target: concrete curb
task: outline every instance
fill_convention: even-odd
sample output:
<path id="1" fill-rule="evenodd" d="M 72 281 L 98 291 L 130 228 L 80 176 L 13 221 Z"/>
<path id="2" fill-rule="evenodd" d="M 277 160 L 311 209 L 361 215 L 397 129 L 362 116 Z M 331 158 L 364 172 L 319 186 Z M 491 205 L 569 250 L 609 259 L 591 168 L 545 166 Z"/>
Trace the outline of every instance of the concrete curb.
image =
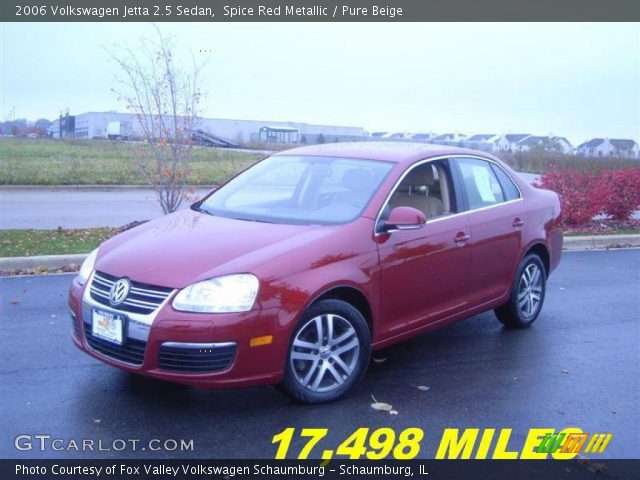
<path id="1" fill-rule="evenodd" d="M 628 235 L 608 235 L 578 236 L 574 237 L 568 236 L 564 236 L 563 250 L 581 250 L 604 249 L 609 249 L 635 247 L 640 247 L 640 234 Z"/>
<path id="2" fill-rule="evenodd" d="M 24 257 L 0 257 L 0 272 L 33 271 L 40 269 L 53 270 L 74 265 L 80 266 L 88 254 L 70 254 L 68 255 L 47 255 Z"/>
<path id="3" fill-rule="evenodd" d="M 87 256 L 89 254 L 73 254 L 69 255 L 50 255 L 23 257 L 0 257 L 0 272 L 35 271 L 41 268 L 48 270 L 53 270 L 68 267 L 73 264 L 79 267 Z M 564 238 L 563 250 L 569 251 L 624 248 L 633 247 L 640 247 L 640 234 L 634 235 L 611 235 L 591 236 L 569 237 Z"/>

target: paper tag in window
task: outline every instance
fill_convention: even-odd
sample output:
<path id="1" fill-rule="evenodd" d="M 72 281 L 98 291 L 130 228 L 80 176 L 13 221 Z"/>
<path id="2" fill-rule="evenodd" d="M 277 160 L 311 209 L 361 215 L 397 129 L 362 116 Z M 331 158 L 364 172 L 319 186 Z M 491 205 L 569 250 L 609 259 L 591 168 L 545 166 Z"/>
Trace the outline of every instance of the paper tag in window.
<path id="1" fill-rule="evenodd" d="M 489 171 L 484 167 L 477 166 L 473 166 L 472 169 L 475 182 L 479 193 L 483 202 L 488 203 L 493 203 L 497 201 L 491 187 L 491 183 L 489 175 Z"/>

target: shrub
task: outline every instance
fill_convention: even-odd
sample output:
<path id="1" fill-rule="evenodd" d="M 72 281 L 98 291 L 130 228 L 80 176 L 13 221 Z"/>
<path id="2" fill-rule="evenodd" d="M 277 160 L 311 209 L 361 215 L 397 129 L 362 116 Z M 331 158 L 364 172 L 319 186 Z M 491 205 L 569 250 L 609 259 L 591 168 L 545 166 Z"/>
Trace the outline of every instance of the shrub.
<path id="1" fill-rule="evenodd" d="M 616 220 L 624 221 L 630 219 L 634 211 L 640 208 L 640 168 L 634 168 L 625 170 L 608 170 L 601 172 L 599 179 L 598 186 L 600 190 L 598 194 L 602 201 L 602 212 Z"/>
<path id="2" fill-rule="evenodd" d="M 587 223 L 603 209 L 603 190 L 599 187 L 598 177 L 592 174 L 571 169 L 561 170 L 552 169 L 541 177 L 541 182 L 535 186 L 554 191 L 560 196 L 563 223 L 568 226 L 579 226 Z"/>
<path id="3" fill-rule="evenodd" d="M 602 213 L 618 221 L 629 220 L 634 211 L 640 208 L 640 167 L 621 170 L 603 170 L 598 174 L 582 172 L 577 170 L 571 169 L 560 170 L 552 169 L 541 177 L 541 182 L 536 186 L 554 191 L 559 194 L 562 210 L 563 223 L 569 227 L 583 226 L 590 222 L 594 216 Z"/>

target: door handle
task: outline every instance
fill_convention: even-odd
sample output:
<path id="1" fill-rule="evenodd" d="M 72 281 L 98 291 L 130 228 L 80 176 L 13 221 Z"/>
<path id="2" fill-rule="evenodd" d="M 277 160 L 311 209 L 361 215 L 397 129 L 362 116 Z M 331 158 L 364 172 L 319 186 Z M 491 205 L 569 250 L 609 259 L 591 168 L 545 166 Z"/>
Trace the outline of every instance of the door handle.
<path id="1" fill-rule="evenodd" d="M 470 236 L 469 235 L 462 232 L 459 232 L 454 239 L 455 242 L 458 243 L 462 243 L 467 242 L 470 238 Z"/>
<path id="2" fill-rule="evenodd" d="M 524 225 L 524 221 L 523 220 L 519 218 L 515 218 L 512 225 L 516 228 L 521 227 Z"/>

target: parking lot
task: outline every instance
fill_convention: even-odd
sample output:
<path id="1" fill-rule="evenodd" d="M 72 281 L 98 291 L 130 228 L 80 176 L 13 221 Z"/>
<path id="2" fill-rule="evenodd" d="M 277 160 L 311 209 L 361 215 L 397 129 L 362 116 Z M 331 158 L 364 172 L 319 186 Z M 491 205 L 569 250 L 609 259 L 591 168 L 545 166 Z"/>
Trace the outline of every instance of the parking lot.
<path id="1" fill-rule="evenodd" d="M 535 326 L 525 331 L 504 330 L 491 311 L 378 353 L 366 377 L 354 394 L 340 402 L 319 406 L 298 406 L 271 387 L 231 391 L 203 391 L 128 374 L 103 364 L 78 351 L 71 342 L 66 297 L 71 275 L 0 278 L 2 296 L 1 345 L 1 457 L 94 458 L 145 457 L 274 458 L 276 447 L 271 444 L 273 435 L 288 427 L 322 427 L 330 429 L 322 448 L 334 448 L 358 427 L 391 427 L 398 431 L 408 427 L 422 427 L 426 432 L 419 458 L 433 457 L 444 427 L 512 428 L 510 450 L 520 450 L 529 428 L 577 426 L 588 432 L 613 432 L 604 458 L 627 458 L 640 456 L 640 359 L 637 348 L 640 335 L 640 250 L 566 252 L 560 267 L 549 280 L 546 304 Z M 108 445 L 115 439 L 195 439 L 193 452 L 99 451 L 95 452 L 16 450 L 12 441 L 19 434 L 50 434 L 53 438 L 102 440 Z M 393 405 L 397 416 L 371 409 L 372 398 Z"/>

